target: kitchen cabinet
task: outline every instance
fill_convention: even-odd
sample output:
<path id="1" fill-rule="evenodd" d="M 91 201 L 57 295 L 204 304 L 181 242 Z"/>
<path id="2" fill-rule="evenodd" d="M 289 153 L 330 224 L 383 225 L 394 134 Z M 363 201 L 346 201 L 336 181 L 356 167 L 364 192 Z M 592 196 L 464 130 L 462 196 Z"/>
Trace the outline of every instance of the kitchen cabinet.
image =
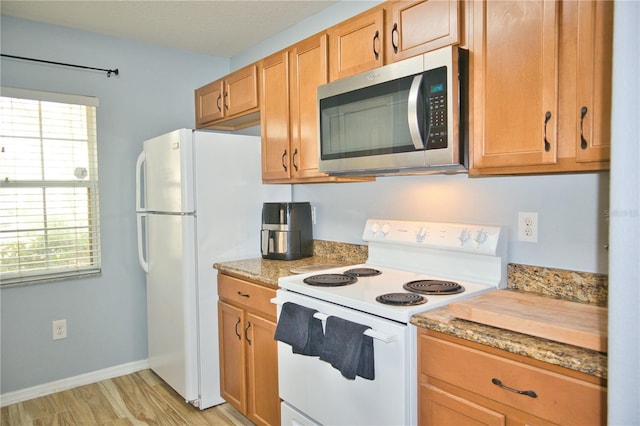
<path id="1" fill-rule="evenodd" d="M 596 1 L 569 2 L 533 1 L 471 2 L 472 89 L 472 128 L 473 162 L 470 174 L 509 174 L 600 170 L 608 169 L 611 75 L 612 2 Z"/>
<path id="2" fill-rule="evenodd" d="M 291 176 L 291 152 L 289 130 L 289 69 L 288 64 L 289 52 L 285 50 L 263 59 L 261 67 L 261 109 L 262 177 L 264 182 L 279 180 L 288 180 Z"/>
<path id="3" fill-rule="evenodd" d="M 385 31 L 387 38 L 385 45 L 385 62 L 389 63 L 415 56 L 442 47 L 460 43 L 461 37 L 461 13 L 464 2 L 455 0 L 446 1 L 440 0 L 423 0 L 419 1 L 392 1 L 384 3 L 385 19 Z"/>
<path id="4" fill-rule="evenodd" d="M 382 8 L 377 7 L 351 18 L 328 29 L 330 57 L 330 80 L 333 81 L 384 65 L 384 44 L 385 40 L 384 23 L 384 12 Z"/>
<path id="5" fill-rule="evenodd" d="M 439 333 L 431 330 L 419 329 L 418 335 L 419 405 L 419 425 L 477 424 L 494 425 L 517 424 L 563 424 L 606 425 L 606 389 L 602 380 L 588 375 Z"/>
<path id="6" fill-rule="evenodd" d="M 422 0 L 418 1 L 390 1 L 371 9 L 328 29 L 330 49 L 330 80 L 332 81 L 375 68 L 383 65 L 414 56 L 445 46 L 459 43 L 461 26 L 460 19 L 463 2 L 455 0 Z"/>
<path id="7" fill-rule="evenodd" d="M 234 130 L 258 124 L 260 119 L 259 113 L 258 90 L 258 68 L 256 64 L 252 64 L 236 71 L 222 78 L 195 90 L 196 128 L 205 128 L 227 130 Z"/>
<path id="8" fill-rule="evenodd" d="M 274 289 L 224 274 L 218 274 L 218 291 L 221 394 L 224 399 L 257 425 L 280 425 L 280 402 L 278 388 L 277 346 L 274 336 L 276 324 L 276 307 L 269 301 L 276 295 Z"/>
<path id="9" fill-rule="evenodd" d="M 263 181 L 271 183 L 324 182 L 351 181 L 360 179 L 332 177 L 318 171 L 318 118 L 317 87 L 328 82 L 328 66 L 327 33 L 320 33 L 304 40 L 286 49 L 263 59 L 261 66 L 261 109 L 262 167 Z"/>

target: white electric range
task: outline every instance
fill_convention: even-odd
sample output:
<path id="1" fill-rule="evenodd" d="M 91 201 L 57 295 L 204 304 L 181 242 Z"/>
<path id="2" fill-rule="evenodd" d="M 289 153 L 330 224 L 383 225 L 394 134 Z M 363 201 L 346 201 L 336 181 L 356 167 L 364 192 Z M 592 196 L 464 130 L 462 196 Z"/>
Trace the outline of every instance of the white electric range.
<path id="1" fill-rule="evenodd" d="M 325 322 L 330 315 L 371 327 L 364 334 L 374 338 L 375 378 L 371 380 L 358 377 L 354 380 L 346 379 L 331 365 L 317 358 L 293 353 L 289 345 L 278 341 L 280 396 L 282 400 L 282 424 L 371 425 L 411 425 L 417 422 L 416 328 L 408 322 L 412 315 L 486 292 L 506 287 L 506 231 L 499 226 L 373 219 L 368 219 L 362 237 L 368 244 L 368 258 L 365 263 L 280 278 L 276 300 L 279 316 L 283 304 L 289 302 L 315 310 L 314 316 Z"/>

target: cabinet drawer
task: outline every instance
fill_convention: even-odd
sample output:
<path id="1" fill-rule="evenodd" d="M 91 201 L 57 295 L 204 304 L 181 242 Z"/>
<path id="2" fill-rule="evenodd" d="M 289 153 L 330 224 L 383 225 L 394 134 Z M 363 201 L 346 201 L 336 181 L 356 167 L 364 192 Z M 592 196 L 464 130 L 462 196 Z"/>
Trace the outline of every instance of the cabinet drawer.
<path id="1" fill-rule="evenodd" d="M 260 312 L 273 318 L 276 318 L 276 306 L 269 301 L 276 296 L 275 290 L 267 287 L 252 283 L 233 277 L 223 274 L 218 274 L 218 294 L 221 299 L 225 299 L 252 310 Z"/>
<path id="2" fill-rule="evenodd" d="M 419 337 L 419 359 L 421 382 L 428 381 L 423 375 L 435 378 L 505 405 L 560 424 L 574 424 L 589 425 L 606 423 L 606 389 L 600 386 L 505 358 L 426 335 L 421 333 Z M 500 380 L 504 386 L 514 389 L 535 392 L 536 398 L 509 391 L 493 383 L 493 379 Z"/>

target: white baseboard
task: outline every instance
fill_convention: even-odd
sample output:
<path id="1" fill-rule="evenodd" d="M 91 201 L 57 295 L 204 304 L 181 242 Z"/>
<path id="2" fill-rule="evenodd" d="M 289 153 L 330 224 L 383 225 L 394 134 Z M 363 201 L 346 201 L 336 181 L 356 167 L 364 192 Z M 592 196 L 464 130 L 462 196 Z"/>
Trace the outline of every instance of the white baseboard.
<path id="1" fill-rule="evenodd" d="M 146 359 L 99 370 L 43 384 L 20 390 L 6 393 L 0 395 L 0 407 L 2 407 L 58 392 L 120 376 L 129 374 L 149 368 L 149 361 Z"/>

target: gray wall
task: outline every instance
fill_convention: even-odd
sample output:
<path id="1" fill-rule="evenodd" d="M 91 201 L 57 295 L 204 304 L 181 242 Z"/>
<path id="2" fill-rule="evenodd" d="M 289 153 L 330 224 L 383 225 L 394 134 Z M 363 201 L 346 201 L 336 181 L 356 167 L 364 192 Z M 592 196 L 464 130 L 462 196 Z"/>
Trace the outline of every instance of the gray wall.
<path id="1" fill-rule="evenodd" d="M 2 58 L 1 85 L 6 86 L 93 96 L 98 96 L 100 103 L 97 111 L 102 245 L 102 276 L 95 278 L 64 281 L 1 290 L 1 393 L 7 392 L 147 358 L 146 327 L 146 295 L 144 274 L 137 264 L 134 205 L 134 166 L 144 139 L 181 127 L 194 127 L 193 89 L 229 72 L 229 60 L 205 56 L 45 25 L 3 16 L 1 24 L 1 53 L 52 60 L 102 68 L 119 68 L 120 76 L 107 78 L 106 74 Z M 68 339 L 55 341 L 51 337 L 51 320 L 67 319 Z"/>

